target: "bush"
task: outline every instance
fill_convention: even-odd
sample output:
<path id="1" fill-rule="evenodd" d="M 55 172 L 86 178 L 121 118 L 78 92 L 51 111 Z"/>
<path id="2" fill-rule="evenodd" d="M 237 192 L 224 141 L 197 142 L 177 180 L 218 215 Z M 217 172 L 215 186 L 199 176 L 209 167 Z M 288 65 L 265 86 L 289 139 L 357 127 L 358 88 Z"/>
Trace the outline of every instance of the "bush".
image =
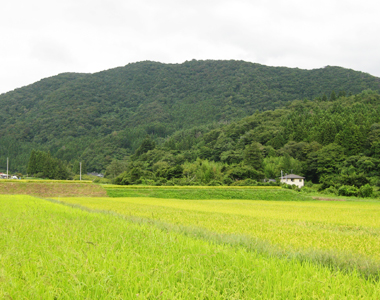
<path id="1" fill-rule="evenodd" d="M 226 176 L 226 177 L 223 178 L 223 184 L 227 185 L 231 185 L 233 182 L 234 181 L 230 178 Z"/>
<path id="2" fill-rule="evenodd" d="M 306 187 L 311 188 L 313 187 L 313 183 L 311 181 L 307 181 L 305 185 Z"/>
<path id="3" fill-rule="evenodd" d="M 287 189 L 292 189 L 292 185 L 286 184 L 287 183 L 282 183 L 281 186 L 282 188 Z"/>
<path id="4" fill-rule="evenodd" d="M 306 193 L 312 193 L 315 191 L 309 187 L 305 186 L 301 188 L 301 192 Z"/>
<path id="5" fill-rule="evenodd" d="M 322 176 L 320 179 L 321 186 L 320 184 L 319 188 L 319 191 L 323 191 L 331 187 L 335 187 L 337 184 L 337 177 L 332 175 L 328 175 L 326 176 Z"/>
<path id="6" fill-rule="evenodd" d="M 362 197 L 371 197 L 373 193 L 373 187 L 368 184 L 365 185 L 360 188 L 359 195 Z"/>
<path id="7" fill-rule="evenodd" d="M 175 182 L 173 180 L 169 180 L 163 185 L 168 186 L 175 186 Z"/>
<path id="8" fill-rule="evenodd" d="M 331 186 L 330 187 L 324 190 L 323 193 L 324 194 L 331 194 L 338 195 L 338 191 L 335 187 Z"/>
<path id="9" fill-rule="evenodd" d="M 221 186 L 224 184 L 222 182 L 215 180 L 210 181 L 207 185 L 210 186 Z"/>
<path id="10" fill-rule="evenodd" d="M 160 186 L 164 185 L 167 181 L 167 179 L 165 178 L 158 178 L 155 183 L 156 186 Z"/>
<path id="11" fill-rule="evenodd" d="M 358 196 L 359 192 L 359 189 L 357 187 L 353 186 L 343 185 L 338 190 L 338 195 L 343 196 Z"/>

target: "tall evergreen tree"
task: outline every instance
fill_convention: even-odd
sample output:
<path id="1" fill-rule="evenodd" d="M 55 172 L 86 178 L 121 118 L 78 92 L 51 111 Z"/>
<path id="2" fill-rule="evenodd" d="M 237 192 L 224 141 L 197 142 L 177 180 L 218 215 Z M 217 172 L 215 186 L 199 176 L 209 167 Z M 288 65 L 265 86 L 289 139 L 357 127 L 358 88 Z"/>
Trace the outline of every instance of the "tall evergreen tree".
<path id="1" fill-rule="evenodd" d="M 246 165 L 250 166 L 259 171 L 263 171 L 264 169 L 263 163 L 262 146 L 260 143 L 255 142 L 251 144 L 246 146 L 243 155 L 243 160 Z"/>
<path id="2" fill-rule="evenodd" d="M 332 101 L 335 101 L 337 97 L 336 96 L 335 91 L 332 91 L 330 95 L 330 99 L 328 100 Z"/>

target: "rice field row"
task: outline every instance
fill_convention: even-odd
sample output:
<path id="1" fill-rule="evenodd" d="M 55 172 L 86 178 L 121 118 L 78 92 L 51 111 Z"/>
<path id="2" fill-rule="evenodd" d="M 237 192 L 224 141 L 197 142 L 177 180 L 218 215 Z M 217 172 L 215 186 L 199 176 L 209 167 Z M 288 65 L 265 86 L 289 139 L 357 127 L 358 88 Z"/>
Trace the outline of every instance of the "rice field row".
<path id="1" fill-rule="evenodd" d="M 108 197 L 148 197 L 168 199 L 204 200 L 217 199 L 234 199 L 257 200 L 267 200 L 276 201 L 281 200 L 296 201 L 300 201 L 313 200 L 309 195 L 278 187 L 216 187 L 203 187 L 199 188 L 189 187 L 139 187 L 139 188 L 131 186 L 124 188 L 116 188 L 108 186 L 103 186 L 107 192 Z"/>
<path id="2" fill-rule="evenodd" d="M 99 213 L 92 213 L 28 196 L 16 196 L 0 195 L 0 298 L 5 299 L 380 299 L 380 282 L 373 280 L 366 280 L 355 272 L 345 273 L 298 260 L 276 258 L 249 251 L 244 247 L 216 244 L 200 239 L 196 239 L 170 231 L 162 230 L 148 224 L 136 224 L 111 214 Z M 106 198 L 102 198 L 99 203 L 106 203 Z M 71 202 L 79 202 L 72 197 Z M 82 199 L 89 205 L 91 201 Z M 202 205 L 197 203 L 198 211 Z M 242 207 L 240 216 L 244 216 Z M 159 208 L 157 204 L 151 207 Z M 220 210 L 225 210 L 221 204 Z"/>
<path id="3" fill-rule="evenodd" d="M 193 200 L 186 200 L 133 197 L 117 198 L 83 198 L 60 198 L 64 202 L 83 206 L 91 209 L 114 212 L 126 216 L 136 216 L 156 220 L 175 225 L 202 228 L 214 233 L 241 235 L 264 241 L 276 248 L 285 251 L 295 252 L 300 251 L 304 252 L 323 251 L 343 256 L 348 254 L 380 262 L 380 202 L 335 202 L 313 201 L 308 202 L 229 200 L 209 200 L 205 201 Z"/>

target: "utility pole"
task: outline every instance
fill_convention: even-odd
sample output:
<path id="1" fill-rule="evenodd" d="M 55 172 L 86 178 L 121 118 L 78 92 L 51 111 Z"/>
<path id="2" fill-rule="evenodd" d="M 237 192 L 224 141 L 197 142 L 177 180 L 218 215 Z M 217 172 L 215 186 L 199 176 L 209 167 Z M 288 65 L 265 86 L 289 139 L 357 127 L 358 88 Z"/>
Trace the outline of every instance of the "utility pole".
<path id="1" fill-rule="evenodd" d="M 82 169 L 82 163 L 80 161 L 80 180 L 81 182 L 81 177 L 82 173 L 81 175 Z"/>
<path id="2" fill-rule="evenodd" d="M 9 159 L 7 156 L 7 179 L 9 179 L 8 175 L 9 163 Z"/>

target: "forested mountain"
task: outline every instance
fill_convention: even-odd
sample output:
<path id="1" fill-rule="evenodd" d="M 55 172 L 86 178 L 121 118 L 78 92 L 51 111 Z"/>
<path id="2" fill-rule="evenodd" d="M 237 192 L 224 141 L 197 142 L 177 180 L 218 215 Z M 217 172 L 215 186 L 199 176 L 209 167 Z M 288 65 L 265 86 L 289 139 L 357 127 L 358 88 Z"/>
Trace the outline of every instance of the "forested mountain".
<path id="1" fill-rule="evenodd" d="M 257 111 L 265 111 L 283 107 L 296 99 L 329 99 L 333 91 L 339 96 L 359 93 L 365 89 L 380 90 L 380 79 L 364 73 L 337 67 L 327 67 L 310 71 L 280 67 L 271 67 L 240 61 L 194 61 L 177 64 L 163 64 L 155 62 L 141 62 L 93 74 L 63 74 L 42 80 L 34 84 L 0 95 L 0 169 L 4 169 L 3 162 L 10 156 L 12 170 L 24 172 L 32 149 L 50 151 L 52 156 L 69 162 L 85 160 L 88 170 L 103 171 L 113 159 L 122 159 L 136 150 L 147 134 L 159 144 L 168 143 L 168 137 L 179 131 L 183 132 L 195 127 L 215 128 L 250 115 Z"/>
<path id="2" fill-rule="evenodd" d="M 281 169 L 284 173 L 295 173 L 306 177 L 307 182 L 322 183 L 321 189 L 344 195 L 357 195 L 360 189 L 372 191 L 371 185 L 380 187 L 380 95 L 376 92 L 368 90 L 356 95 L 335 97 L 329 99 L 297 100 L 290 103 L 284 108 L 272 111 L 258 112 L 248 117 L 213 129 L 195 128 L 177 132 L 160 145 L 156 145 L 148 136 L 131 158 L 126 162 L 114 161 L 107 169 L 107 176 L 126 171 L 115 179 L 118 184 L 130 184 L 139 183 L 192 185 L 196 184 L 211 185 L 229 184 L 240 185 L 252 184 L 252 180 L 260 181 L 265 178 L 279 178 Z"/>

